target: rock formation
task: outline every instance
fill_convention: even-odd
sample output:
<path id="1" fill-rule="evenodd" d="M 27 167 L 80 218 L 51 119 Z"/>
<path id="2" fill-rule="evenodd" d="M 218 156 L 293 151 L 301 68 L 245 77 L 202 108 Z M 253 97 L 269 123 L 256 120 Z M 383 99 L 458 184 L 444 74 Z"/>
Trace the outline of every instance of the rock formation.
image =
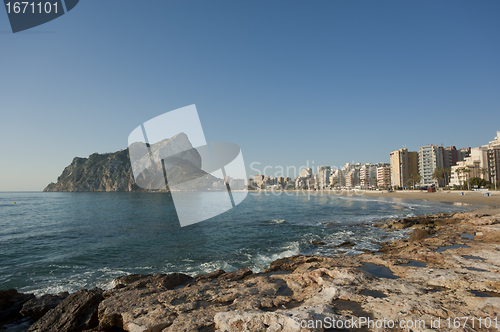
<path id="1" fill-rule="evenodd" d="M 139 187 L 135 182 L 129 156 L 131 151 L 137 157 L 140 143 L 134 143 L 127 149 L 113 153 L 103 154 L 94 153 L 87 158 L 75 157 L 70 165 L 66 167 L 55 183 L 50 183 L 43 191 L 61 191 L 82 192 L 105 191 L 145 191 L 144 186 Z M 159 161 L 163 159 L 169 159 L 165 164 L 168 182 L 175 183 L 187 182 L 196 179 L 197 188 L 212 188 L 212 183 L 220 180 L 201 170 L 201 158 L 197 150 L 193 148 L 188 138 L 183 132 L 171 138 L 163 140 L 148 147 L 154 160 Z M 152 164 L 145 169 L 141 177 L 148 176 L 148 171 L 159 175 L 154 178 L 145 180 L 149 182 L 160 182 L 164 184 L 166 180 L 163 174 L 163 167 L 161 163 L 151 163 L 150 153 L 143 154 L 135 166 L 140 166 L 147 163 Z"/>

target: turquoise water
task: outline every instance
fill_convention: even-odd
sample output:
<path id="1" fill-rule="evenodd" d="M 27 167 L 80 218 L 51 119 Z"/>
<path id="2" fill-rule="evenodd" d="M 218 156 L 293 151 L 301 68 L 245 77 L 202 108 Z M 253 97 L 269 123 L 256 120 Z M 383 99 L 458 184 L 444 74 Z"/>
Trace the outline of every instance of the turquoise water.
<path id="1" fill-rule="evenodd" d="M 21 291 L 39 294 L 69 291 L 96 286 L 109 288 L 114 277 L 131 273 L 161 273 L 182 272 L 192 275 L 209 272 L 221 268 L 227 271 L 247 266 L 257 273 L 276 259 L 296 254 L 358 254 L 361 249 L 378 250 L 378 242 L 404 237 L 407 231 L 389 232 L 369 226 L 370 221 L 463 210 L 459 207 L 428 202 L 394 199 L 381 199 L 327 195 L 250 194 L 241 204 L 226 213 L 190 226 L 180 228 L 170 195 L 162 193 L 55 193 L 26 192 L 22 193 L 0 193 L 0 289 L 16 288 Z M 357 244 L 351 249 L 334 248 L 333 246 L 347 240 Z M 205 201 L 216 200 L 216 193 L 203 193 Z M 312 245 L 313 240 L 327 242 L 324 246 Z"/>

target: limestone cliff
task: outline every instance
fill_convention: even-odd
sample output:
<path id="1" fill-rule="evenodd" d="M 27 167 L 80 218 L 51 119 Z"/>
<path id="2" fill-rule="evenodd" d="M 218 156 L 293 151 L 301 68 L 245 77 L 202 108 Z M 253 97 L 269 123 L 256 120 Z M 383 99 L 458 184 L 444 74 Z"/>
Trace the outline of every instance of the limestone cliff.
<path id="1" fill-rule="evenodd" d="M 95 153 L 86 158 L 75 157 L 70 165 L 66 167 L 58 178 L 57 183 L 50 183 L 43 191 L 66 191 L 77 192 L 110 191 L 146 191 L 145 185 L 138 186 L 135 182 L 129 157 L 129 148 L 113 153 L 101 154 Z M 150 146 L 149 147 L 154 160 L 160 160 L 158 155 L 169 158 L 169 162 L 165 163 L 167 176 L 171 183 L 179 183 L 191 181 L 196 184 L 196 188 L 212 188 L 212 183 L 220 180 L 201 170 L 201 158 L 197 151 L 192 146 L 185 134 L 181 133 L 171 138 L 163 140 Z M 148 181 L 166 182 L 161 164 L 156 163 L 143 172 L 147 177 L 147 172 L 156 170 L 160 177 L 153 178 Z M 144 159 L 150 160 L 148 154 Z M 134 143 L 130 149 L 134 149 Z M 139 159 L 139 163 L 145 161 Z"/>

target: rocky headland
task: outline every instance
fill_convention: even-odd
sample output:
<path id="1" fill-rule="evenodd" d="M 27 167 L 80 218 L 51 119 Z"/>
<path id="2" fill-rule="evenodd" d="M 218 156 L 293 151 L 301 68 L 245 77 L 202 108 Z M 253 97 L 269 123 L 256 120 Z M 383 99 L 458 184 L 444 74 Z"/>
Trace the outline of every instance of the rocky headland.
<path id="1" fill-rule="evenodd" d="M 383 244 L 378 252 L 367 252 L 357 256 L 295 256 L 277 260 L 261 273 L 254 273 L 246 268 L 230 272 L 220 270 L 197 276 L 179 274 L 128 275 L 115 279 L 113 290 L 84 289 L 71 294 L 44 295 L 40 297 L 11 290 L 0 291 L 0 331 L 128 331 L 132 332 L 149 331 L 177 332 L 182 331 L 218 331 L 222 332 L 251 331 L 333 331 L 341 324 L 353 324 L 354 330 L 365 331 L 498 331 L 497 316 L 500 310 L 500 215 L 495 212 L 465 212 L 418 217 L 374 223 L 374 227 L 393 229 L 410 228 L 410 238 Z M 319 241 L 314 245 L 324 245 Z"/>
<path id="2" fill-rule="evenodd" d="M 56 183 L 51 183 L 43 190 L 46 192 L 61 191 L 76 192 L 119 191 L 132 192 L 160 188 L 160 190 L 168 190 L 168 182 L 175 183 L 182 183 L 197 180 L 191 184 L 197 188 L 211 188 L 213 182 L 219 180 L 201 169 L 202 160 L 197 150 L 193 148 L 186 134 L 180 133 L 171 138 L 163 140 L 152 145 L 146 144 L 150 151 L 145 150 L 145 145 L 140 143 L 134 143 L 127 149 L 112 153 L 102 154 L 94 153 L 87 158 L 75 157 L 70 165 L 66 167 L 58 178 Z M 144 171 L 139 175 L 140 186 L 135 182 L 132 166 L 130 160 L 130 153 L 137 159 L 135 167 Z M 165 164 L 166 177 L 160 160 L 168 160 Z"/>

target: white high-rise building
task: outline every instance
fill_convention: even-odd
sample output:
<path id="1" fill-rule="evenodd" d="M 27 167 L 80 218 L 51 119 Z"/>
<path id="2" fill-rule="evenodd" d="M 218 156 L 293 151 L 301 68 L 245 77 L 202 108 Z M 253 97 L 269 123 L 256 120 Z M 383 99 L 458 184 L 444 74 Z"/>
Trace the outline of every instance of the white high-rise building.
<path id="1" fill-rule="evenodd" d="M 318 166 L 318 184 L 317 189 L 319 189 L 319 190 L 328 188 L 331 171 L 331 170 L 330 166 Z"/>
<path id="2" fill-rule="evenodd" d="M 429 186 L 438 185 L 437 179 L 433 179 L 434 170 L 437 168 L 443 168 L 445 165 L 445 155 L 443 147 L 430 144 L 431 145 L 421 146 L 418 152 L 418 165 L 419 173 L 421 177 L 420 186 Z"/>
<path id="3" fill-rule="evenodd" d="M 308 178 L 312 178 L 313 174 L 312 173 L 312 168 L 303 168 L 305 169 L 301 169 L 300 173 L 300 177 Z"/>
<path id="4" fill-rule="evenodd" d="M 378 166 L 368 163 L 361 166 L 359 172 L 359 177 L 360 185 L 365 188 L 374 188 L 376 183 L 377 175 L 377 167 Z"/>
<path id="5" fill-rule="evenodd" d="M 391 169 L 389 164 L 383 164 L 377 167 L 377 186 L 381 188 L 386 188 L 391 186 Z"/>

